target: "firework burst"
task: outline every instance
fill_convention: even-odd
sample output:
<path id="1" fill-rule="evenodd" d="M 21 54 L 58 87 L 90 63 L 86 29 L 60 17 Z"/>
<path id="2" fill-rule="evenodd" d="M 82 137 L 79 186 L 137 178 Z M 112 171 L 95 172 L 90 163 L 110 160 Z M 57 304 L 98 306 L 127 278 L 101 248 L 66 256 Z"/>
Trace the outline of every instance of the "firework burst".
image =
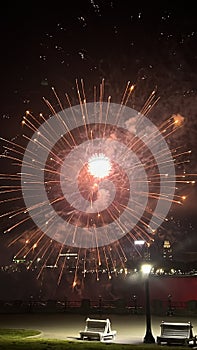
<path id="1" fill-rule="evenodd" d="M 83 80 L 80 89 L 77 81 L 78 105 L 72 106 L 67 94 L 68 107 L 64 108 L 54 88 L 53 89 L 60 111 L 56 112 L 49 101 L 44 99 L 52 114 L 48 119 L 41 114 L 38 118 L 28 111 L 21 124 L 28 129 L 23 137 L 27 144 L 23 146 L 6 140 L 5 151 L 0 157 L 13 160 L 21 168 L 17 174 L 1 174 L 1 180 L 6 180 L 10 183 L 1 187 L 2 206 L 9 207 L 10 203 L 18 203 L 19 208 L 9 209 L 2 214 L 0 218 L 8 218 L 14 222 L 4 232 L 17 232 L 16 237 L 12 238 L 9 246 L 21 241 L 22 245 L 16 254 L 31 258 L 31 265 L 36 261 L 40 264 L 38 278 L 50 260 L 53 260 L 53 265 L 59 267 L 58 284 L 60 283 L 67 261 L 67 255 L 77 251 L 73 286 L 75 286 L 79 270 L 85 275 L 89 268 L 89 260 L 93 264 L 91 268 L 99 278 L 99 271 L 104 265 L 109 277 L 120 265 L 126 272 L 127 251 L 136 240 L 143 239 L 149 244 L 154 241 L 154 235 L 165 219 L 173 203 L 182 204 L 184 197 L 176 194 L 177 184 L 194 183 L 186 174 L 176 174 L 175 166 L 184 162 L 181 157 L 191 152 L 181 152 L 177 149 L 169 149 L 167 141 L 171 136 L 184 122 L 183 117 L 174 115 L 158 128 L 146 117 L 158 100 L 155 90 L 150 95 L 140 112 L 126 106 L 135 87 L 128 82 L 120 104 L 111 103 L 111 96 L 104 102 L 104 79 L 99 88 L 99 101 L 87 102 Z M 28 225 L 29 229 L 23 232 L 24 225 Z"/>

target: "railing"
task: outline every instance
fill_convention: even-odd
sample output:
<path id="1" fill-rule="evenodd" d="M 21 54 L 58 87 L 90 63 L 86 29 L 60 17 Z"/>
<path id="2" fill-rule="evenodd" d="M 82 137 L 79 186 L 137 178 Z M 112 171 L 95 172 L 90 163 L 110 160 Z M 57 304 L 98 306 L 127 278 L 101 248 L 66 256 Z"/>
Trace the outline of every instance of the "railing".
<path id="1" fill-rule="evenodd" d="M 75 301 L 65 299 L 67 300 L 28 300 L 24 301 L 20 300 L 8 301 L 0 301 L 0 313 L 18 313 L 55 312 L 59 313 L 60 312 L 69 313 L 96 314 L 100 315 L 105 314 L 142 314 L 146 312 L 143 306 L 130 302 L 128 305 L 123 299 L 113 300 L 105 300 L 101 299 L 97 300 L 84 299 Z M 151 310 L 152 314 L 158 314 L 165 315 L 169 312 L 170 316 L 183 313 L 193 314 L 196 315 L 197 313 L 197 300 L 194 300 L 186 302 L 180 302 L 172 301 L 170 305 L 167 300 L 153 300 L 151 303 Z"/>

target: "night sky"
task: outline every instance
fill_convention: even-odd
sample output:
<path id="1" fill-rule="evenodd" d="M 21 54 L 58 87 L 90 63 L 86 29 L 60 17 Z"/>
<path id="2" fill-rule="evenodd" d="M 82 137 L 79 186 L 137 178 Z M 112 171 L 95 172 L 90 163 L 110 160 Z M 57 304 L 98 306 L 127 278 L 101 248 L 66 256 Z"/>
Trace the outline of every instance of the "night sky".
<path id="1" fill-rule="evenodd" d="M 32 1 L 23 6 L 18 2 L 3 7 L 0 14 L 1 52 L 1 101 L 0 118 L 1 126 L 0 137 L 23 145 L 22 135 L 24 130 L 21 123 L 27 109 L 35 116 L 42 112 L 46 117 L 51 114 L 43 100 L 45 96 L 58 111 L 58 105 L 51 88 L 55 87 L 64 108 L 68 107 L 65 94 L 68 94 L 73 105 L 78 104 L 75 81 L 83 78 L 88 102 L 93 101 L 93 85 L 99 86 L 100 82 L 105 78 L 105 102 L 110 94 L 113 102 L 120 103 L 124 89 L 128 81 L 135 85 L 135 90 L 130 103 L 135 110 L 140 111 L 152 91 L 156 88 L 156 95 L 160 98 L 148 116 L 157 126 L 173 115 L 181 115 L 184 119 L 183 125 L 171 138 L 171 147 L 178 147 L 180 152 L 192 150 L 192 154 L 185 156 L 186 163 L 178 165 L 178 173 L 197 174 L 197 28 L 196 21 L 197 17 L 194 2 L 182 1 L 177 5 L 170 1 L 147 2 L 114 0 L 90 0 L 76 1 L 54 2 L 45 4 Z M 181 251 L 197 251 L 196 231 L 197 227 L 197 184 L 181 184 L 179 194 L 187 197 L 182 205 L 173 206 L 173 210 L 168 215 L 169 221 L 165 224 L 173 242 L 177 241 Z M 1 173 L 15 173 L 11 160 L 1 158 Z M 1 217 L 1 236 L 4 248 L 7 237 L 9 242 L 11 233 L 4 235 L 3 231 L 11 225 L 6 218 Z M 2 263 L 13 254 L 11 247 L 1 253 Z M 1 204 L 0 211 L 10 210 L 9 204 Z M 1 153 L 5 155 L 4 146 L 7 142 L 1 141 Z M 197 180 L 190 175 L 189 180 Z M 24 224 L 20 230 L 25 230 Z"/>

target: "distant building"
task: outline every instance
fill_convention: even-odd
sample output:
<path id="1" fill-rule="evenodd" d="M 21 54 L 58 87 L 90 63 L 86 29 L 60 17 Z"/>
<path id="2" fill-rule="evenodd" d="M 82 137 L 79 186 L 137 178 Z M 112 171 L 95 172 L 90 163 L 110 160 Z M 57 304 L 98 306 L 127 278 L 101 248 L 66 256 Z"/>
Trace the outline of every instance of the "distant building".
<path id="1" fill-rule="evenodd" d="M 163 245 L 163 259 L 167 261 L 170 261 L 168 260 L 172 261 L 173 259 L 173 254 L 171 244 L 169 240 L 164 240 Z"/>

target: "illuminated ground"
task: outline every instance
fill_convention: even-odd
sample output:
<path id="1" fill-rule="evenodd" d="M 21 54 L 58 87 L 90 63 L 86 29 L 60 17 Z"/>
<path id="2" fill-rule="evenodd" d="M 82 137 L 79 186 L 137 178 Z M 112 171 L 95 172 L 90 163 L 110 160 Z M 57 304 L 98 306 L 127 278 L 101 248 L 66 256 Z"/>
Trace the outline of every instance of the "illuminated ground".
<path id="1" fill-rule="evenodd" d="M 32 314 L 24 315 L 18 314 L 16 315 L 0 314 L 0 328 L 24 328 L 37 329 L 42 332 L 42 337 L 70 340 L 79 339 L 79 331 L 84 329 L 85 323 L 86 315 L 45 314 Z M 102 318 L 110 317 L 112 325 L 112 330 L 117 330 L 117 336 L 115 340 L 116 343 L 141 343 L 145 334 L 145 315 L 139 315 L 119 316 L 115 315 L 102 315 Z M 162 320 L 173 322 L 180 322 L 191 321 L 194 327 L 193 330 L 195 335 L 197 332 L 197 317 L 178 317 L 174 316 L 170 317 L 154 316 L 152 319 L 152 332 L 155 338 L 160 334 L 160 324 Z M 98 318 L 97 314 L 96 318 Z"/>

